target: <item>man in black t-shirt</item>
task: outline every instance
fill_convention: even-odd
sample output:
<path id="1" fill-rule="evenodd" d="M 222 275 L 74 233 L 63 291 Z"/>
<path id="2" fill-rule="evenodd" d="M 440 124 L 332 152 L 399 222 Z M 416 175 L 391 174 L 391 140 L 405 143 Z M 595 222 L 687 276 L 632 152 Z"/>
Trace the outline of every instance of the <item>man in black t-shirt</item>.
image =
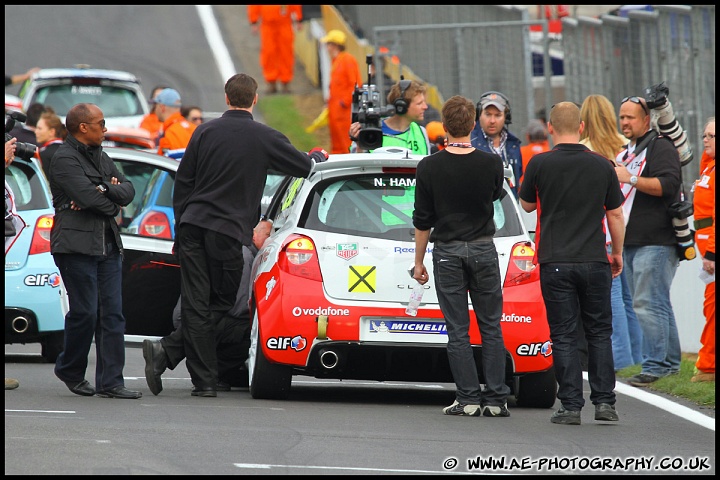
<path id="1" fill-rule="evenodd" d="M 542 294 L 545 303 L 553 348 L 554 367 L 559 387 L 557 395 L 563 405 L 550 417 L 553 424 L 578 425 L 582 422 L 580 412 L 584 405 L 582 371 L 578 346 L 578 323 L 582 322 L 588 344 L 590 398 L 595 407 L 595 420 L 618 421 L 615 406 L 615 377 L 611 337 L 612 332 L 611 281 L 622 272 L 622 249 L 625 227 L 622 209 L 623 198 L 616 173 L 609 160 L 578 143 L 584 126 L 580 116 L 580 109 L 573 102 L 561 102 L 551 110 L 548 129 L 555 146 L 551 151 L 537 154 L 529 161 L 520 190 L 521 205 L 526 212 L 539 211 L 535 239 L 537 245 L 536 260 L 539 264 Z M 603 222 L 606 215 L 612 242 L 612 251 L 608 260 Z"/>
<path id="2" fill-rule="evenodd" d="M 501 325 L 503 299 L 498 257 L 493 238 L 495 231 L 493 202 L 499 199 L 503 191 L 504 172 L 501 158 L 496 154 L 480 151 L 470 144 L 470 134 L 475 124 L 475 104 L 465 97 L 453 96 L 443 105 L 442 116 L 448 139 L 447 148 L 424 158 L 418 164 L 416 174 L 415 207 L 412 218 L 415 229 L 415 259 L 413 277 L 421 284 L 428 282 L 428 274 L 423 262 L 429 240 L 434 243 L 432 256 L 435 286 L 440 307 L 446 322 L 448 339 L 447 350 L 449 364 L 456 386 L 456 401 L 442 411 L 447 415 L 510 417 L 506 402 L 510 389 L 504 382 L 506 357 Z M 470 319 L 468 307 L 468 291 L 482 339 L 482 364 L 485 387 L 481 392 L 473 350 L 468 334 Z"/>

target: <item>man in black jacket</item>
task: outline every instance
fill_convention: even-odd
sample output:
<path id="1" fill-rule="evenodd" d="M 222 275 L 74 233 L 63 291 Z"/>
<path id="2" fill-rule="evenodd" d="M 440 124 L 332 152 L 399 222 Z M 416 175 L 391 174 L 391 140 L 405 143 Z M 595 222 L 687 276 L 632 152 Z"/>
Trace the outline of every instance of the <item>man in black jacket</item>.
<path id="1" fill-rule="evenodd" d="M 115 216 L 134 199 L 135 191 L 132 183 L 120 172 L 101 146 L 106 129 L 103 112 L 96 104 L 81 103 L 72 107 L 66 118 L 68 136 L 53 158 L 53 167 L 49 179 L 56 214 L 51 232 L 51 252 L 68 292 L 69 311 L 65 319 L 64 351 L 56 359 L 55 373 L 76 395 L 136 399 L 142 396 L 141 392 L 128 390 L 124 385 L 123 370 L 125 362 L 125 348 L 124 343 L 125 321 L 122 311 L 122 243 Z M 84 378 L 93 337 L 95 338 L 97 360 L 96 365 L 95 388 Z"/>
<path id="2" fill-rule="evenodd" d="M 225 83 L 225 98 L 229 108 L 221 117 L 199 125 L 193 134 L 177 171 L 173 199 L 176 227 L 176 251 L 181 267 L 182 323 L 187 367 L 194 386 L 192 396 L 217 397 L 218 367 L 215 334 L 217 322 L 233 307 L 243 271 L 242 246 L 251 244 L 253 228 L 259 220 L 261 198 L 268 170 L 273 169 L 293 176 L 308 177 L 315 162 L 326 161 L 327 153 L 315 148 L 308 154 L 297 150 L 284 134 L 253 120 L 252 111 L 258 97 L 256 80 L 246 74 L 236 74 Z"/>

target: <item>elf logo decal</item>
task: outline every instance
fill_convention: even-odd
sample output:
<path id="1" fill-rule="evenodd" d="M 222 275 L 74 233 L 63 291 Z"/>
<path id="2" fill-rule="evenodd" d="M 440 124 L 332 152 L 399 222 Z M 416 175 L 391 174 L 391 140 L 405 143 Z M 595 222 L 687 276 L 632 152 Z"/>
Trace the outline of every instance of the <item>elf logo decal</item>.
<path id="1" fill-rule="evenodd" d="M 294 337 L 272 337 L 267 340 L 266 345 L 268 349 L 275 350 L 288 350 L 289 348 L 299 352 L 305 349 L 307 345 L 307 340 L 303 337 L 298 335 Z"/>
<path id="2" fill-rule="evenodd" d="M 40 286 L 49 285 L 54 288 L 59 287 L 61 282 L 61 276 L 57 273 L 53 273 L 51 274 L 45 274 L 29 275 L 24 278 L 24 284 L 27 286 Z"/>
<path id="3" fill-rule="evenodd" d="M 539 354 L 545 357 L 549 357 L 552 353 L 552 341 L 547 341 L 543 343 L 525 344 L 519 345 L 516 351 L 519 356 L 536 356 Z"/>

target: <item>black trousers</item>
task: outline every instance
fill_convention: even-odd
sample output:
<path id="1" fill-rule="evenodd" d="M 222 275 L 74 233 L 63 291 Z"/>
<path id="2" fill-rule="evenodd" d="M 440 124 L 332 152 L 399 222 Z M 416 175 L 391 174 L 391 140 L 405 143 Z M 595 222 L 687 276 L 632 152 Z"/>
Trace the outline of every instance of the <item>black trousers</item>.
<path id="1" fill-rule="evenodd" d="M 244 370 L 250 344 L 249 333 L 250 322 L 249 318 L 238 318 L 225 315 L 218 323 L 216 327 L 216 343 L 219 381 L 227 383 L 233 386 L 241 386 L 246 383 L 247 374 Z M 168 360 L 168 368 L 172 370 L 186 358 L 185 351 L 185 345 L 181 325 L 175 330 L 160 340 Z"/>
<path id="2" fill-rule="evenodd" d="M 176 249 L 181 269 L 181 287 L 182 303 L 181 310 L 182 326 L 181 330 L 185 346 L 186 364 L 194 386 L 201 388 L 215 388 L 218 381 L 218 365 L 216 345 L 216 329 L 219 322 L 234 305 L 242 275 L 243 265 L 242 244 L 240 240 L 215 231 L 188 224 L 181 224 L 178 229 L 176 241 Z"/>

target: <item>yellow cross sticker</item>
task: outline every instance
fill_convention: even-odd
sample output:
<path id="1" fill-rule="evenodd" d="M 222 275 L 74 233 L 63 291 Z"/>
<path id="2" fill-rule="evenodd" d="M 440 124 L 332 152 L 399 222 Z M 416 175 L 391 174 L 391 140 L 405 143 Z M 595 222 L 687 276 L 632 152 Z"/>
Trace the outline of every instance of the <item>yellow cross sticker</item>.
<path id="1" fill-rule="evenodd" d="M 348 292 L 367 293 L 375 293 L 376 289 L 376 266 L 356 266 L 349 266 L 348 275 Z"/>

